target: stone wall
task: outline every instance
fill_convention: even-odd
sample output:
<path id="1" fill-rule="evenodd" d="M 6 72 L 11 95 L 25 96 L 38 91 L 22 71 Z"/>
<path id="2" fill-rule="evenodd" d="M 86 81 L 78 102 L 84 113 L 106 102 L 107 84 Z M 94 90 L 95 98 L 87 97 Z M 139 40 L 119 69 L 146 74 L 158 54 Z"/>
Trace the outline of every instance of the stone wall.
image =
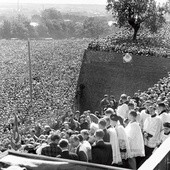
<path id="1" fill-rule="evenodd" d="M 77 91 L 75 99 L 78 110 L 79 108 L 81 111 L 88 110 L 94 111 L 99 110 L 100 101 L 103 97 L 104 94 L 114 95 L 117 100 L 118 100 L 121 94 L 124 93 L 131 96 L 138 90 L 144 91 L 153 86 L 159 79 L 164 77 L 168 75 L 168 71 L 170 71 L 170 59 L 147 56 L 149 57 L 143 56 L 132 55 L 133 59 L 132 63 L 123 63 L 123 58 L 124 54 L 110 52 L 106 52 L 85 50 L 81 69 L 78 81 Z"/>

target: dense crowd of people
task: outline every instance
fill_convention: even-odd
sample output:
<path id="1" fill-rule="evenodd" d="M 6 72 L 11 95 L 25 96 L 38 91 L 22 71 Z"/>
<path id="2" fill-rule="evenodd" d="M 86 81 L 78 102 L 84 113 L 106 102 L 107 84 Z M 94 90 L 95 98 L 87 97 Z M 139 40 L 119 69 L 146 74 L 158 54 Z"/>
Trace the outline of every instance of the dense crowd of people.
<path id="1" fill-rule="evenodd" d="M 123 53 L 130 53 L 135 55 L 154 56 L 165 57 L 165 58 L 169 57 L 169 31 L 165 32 L 165 31 L 169 26 L 169 24 L 158 33 L 156 34 L 150 34 L 150 33 L 147 29 L 142 31 L 138 37 L 137 43 L 133 42 L 131 38 L 131 34 L 133 33 L 128 30 L 130 29 L 121 29 L 115 34 L 111 36 L 105 37 L 100 39 L 96 39 L 89 43 L 88 48 L 89 50 L 100 51 L 110 52 Z"/>
<path id="2" fill-rule="evenodd" d="M 93 113 L 89 110 L 82 113 L 78 111 L 59 115 L 55 114 L 51 115 L 54 119 L 53 124 L 49 125 L 47 120 L 46 121 L 37 120 L 32 127 L 23 132 L 22 128 L 24 126 L 20 120 L 19 123 L 19 131 L 21 135 L 21 146 L 18 151 L 23 152 L 61 158 L 101 164 L 135 169 L 139 167 L 142 163 L 148 159 L 152 154 L 170 135 L 170 73 L 169 76 L 162 79 L 151 88 L 144 92 L 139 91 L 132 97 L 122 94 L 117 102 L 113 95 L 109 96 L 105 94 L 100 104 L 100 110 Z M 8 149 L 12 149 L 10 143 L 10 134 L 13 124 L 13 120 L 11 119 L 8 125 L 5 126 L 1 134 L 8 134 L 5 145 L 1 144 L 1 150 L 2 152 Z"/>

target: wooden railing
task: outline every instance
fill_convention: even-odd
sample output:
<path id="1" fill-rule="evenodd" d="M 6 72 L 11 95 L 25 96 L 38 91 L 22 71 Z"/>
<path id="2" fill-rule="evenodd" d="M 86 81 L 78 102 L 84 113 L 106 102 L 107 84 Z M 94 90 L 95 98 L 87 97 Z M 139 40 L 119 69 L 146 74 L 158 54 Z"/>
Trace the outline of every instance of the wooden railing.
<path id="1" fill-rule="evenodd" d="M 138 170 L 170 170 L 170 137 L 164 141 L 160 146 L 152 155 L 148 160 L 144 162 Z"/>

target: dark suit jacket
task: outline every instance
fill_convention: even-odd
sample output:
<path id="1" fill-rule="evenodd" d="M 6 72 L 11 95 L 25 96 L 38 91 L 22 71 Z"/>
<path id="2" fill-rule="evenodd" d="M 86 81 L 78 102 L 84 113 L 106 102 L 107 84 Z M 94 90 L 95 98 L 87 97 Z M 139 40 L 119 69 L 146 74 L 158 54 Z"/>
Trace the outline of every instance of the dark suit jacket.
<path id="1" fill-rule="evenodd" d="M 92 146 L 92 162 L 95 163 L 107 165 L 111 165 L 112 163 L 112 149 L 111 144 L 105 143 L 104 141 L 100 141 L 95 144 L 97 145 Z"/>
<path id="2" fill-rule="evenodd" d="M 60 155 L 62 151 L 61 150 L 60 146 L 59 148 L 58 145 L 55 143 L 50 143 L 49 146 L 44 147 L 41 152 L 41 154 L 46 156 L 55 157 L 58 155 Z"/>
<path id="3" fill-rule="evenodd" d="M 110 135 L 107 129 L 103 129 L 104 133 L 103 141 L 106 142 L 110 142 Z"/>
<path id="4" fill-rule="evenodd" d="M 79 161 L 81 161 L 88 162 L 88 158 L 85 152 L 81 150 L 80 149 L 80 144 L 77 149 L 76 154 L 78 155 Z"/>
<path id="5" fill-rule="evenodd" d="M 74 153 L 70 153 L 69 151 L 64 151 L 58 156 L 56 157 L 66 159 L 76 160 L 80 160 L 78 158 L 78 155 Z"/>

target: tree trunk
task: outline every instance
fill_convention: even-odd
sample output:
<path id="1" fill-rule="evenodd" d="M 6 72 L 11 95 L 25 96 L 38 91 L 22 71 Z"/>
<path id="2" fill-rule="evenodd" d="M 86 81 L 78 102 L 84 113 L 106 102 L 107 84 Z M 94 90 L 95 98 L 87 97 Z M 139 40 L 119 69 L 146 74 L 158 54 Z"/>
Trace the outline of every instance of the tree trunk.
<path id="1" fill-rule="evenodd" d="M 136 27 L 134 28 L 133 41 L 136 41 L 137 37 L 137 34 L 140 27 Z"/>
<path id="2" fill-rule="evenodd" d="M 134 30 L 133 39 L 133 41 L 136 41 L 137 37 L 137 34 L 140 27 L 140 21 L 139 20 L 137 21 L 136 22 L 135 18 L 130 18 L 128 21 L 130 25 Z"/>

